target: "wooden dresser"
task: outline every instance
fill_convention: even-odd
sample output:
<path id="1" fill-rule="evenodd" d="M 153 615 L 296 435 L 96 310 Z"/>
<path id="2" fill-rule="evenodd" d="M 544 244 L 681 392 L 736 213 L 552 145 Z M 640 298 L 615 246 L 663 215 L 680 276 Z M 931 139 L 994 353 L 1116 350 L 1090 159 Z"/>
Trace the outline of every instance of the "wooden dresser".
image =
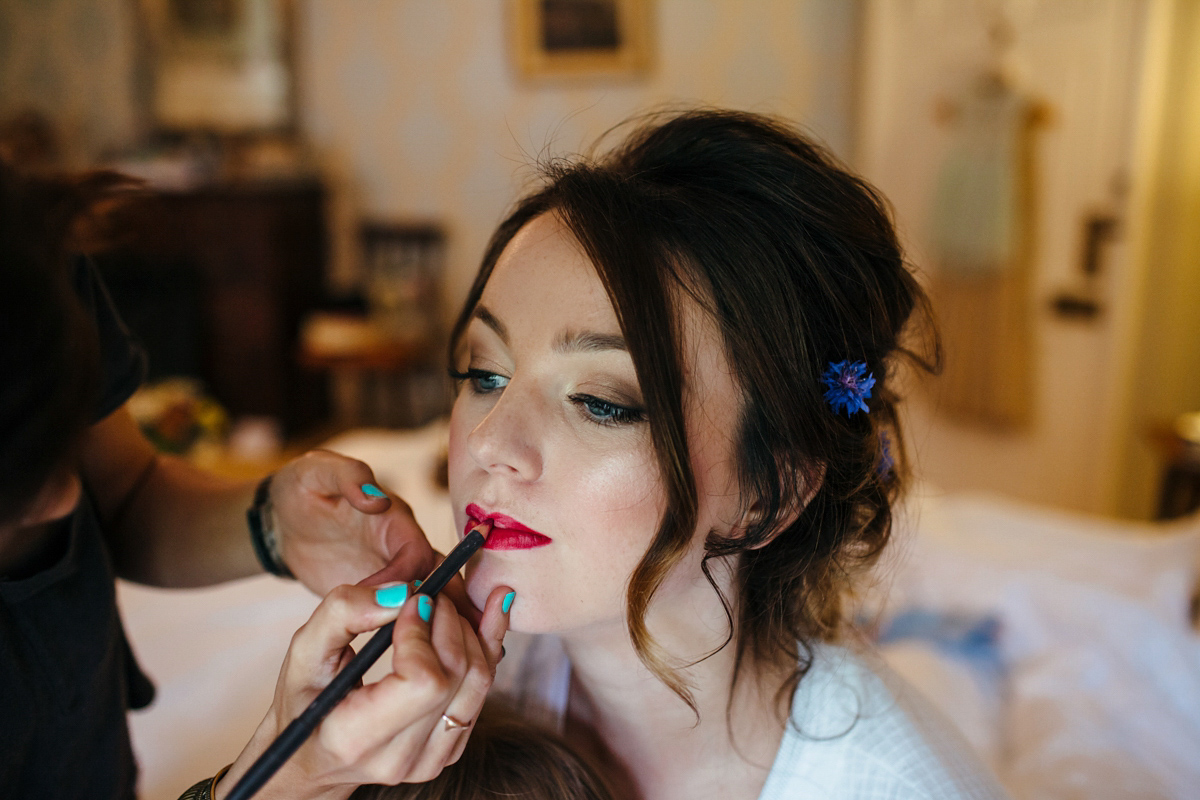
<path id="1" fill-rule="evenodd" d="M 96 258 L 122 316 L 151 353 L 151 378 L 184 375 L 198 378 L 232 416 L 266 415 L 278 418 L 289 437 L 310 429 L 329 418 L 328 377 L 303 368 L 298 361 L 298 335 L 302 317 L 320 306 L 324 296 L 327 238 L 324 211 L 325 190 L 317 180 L 215 185 L 184 192 L 159 192 L 128 207 L 118 218 L 116 243 Z"/>

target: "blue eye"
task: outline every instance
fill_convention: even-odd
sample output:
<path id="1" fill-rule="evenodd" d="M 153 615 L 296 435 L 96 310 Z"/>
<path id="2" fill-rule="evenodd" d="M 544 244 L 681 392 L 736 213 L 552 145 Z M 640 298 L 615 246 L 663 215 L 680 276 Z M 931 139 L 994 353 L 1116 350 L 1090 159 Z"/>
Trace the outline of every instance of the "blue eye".
<path id="1" fill-rule="evenodd" d="M 604 425 L 615 425 L 636 423 L 644 419 L 645 413 L 642 409 L 623 406 L 589 395 L 572 395 L 570 399 L 579 405 L 594 422 Z"/>
<path id="2" fill-rule="evenodd" d="M 504 388 L 508 384 L 508 379 L 495 373 L 481 373 L 473 376 L 475 389 L 482 392 L 489 392 Z"/>
<path id="3" fill-rule="evenodd" d="M 450 376 L 457 381 L 467 381 L 472 391 L 477 394 L 487 394 L 504 388 L 508 383 L 509 379 L 501 375 L 484 370 L 474 369 L 468 369 L 464 372 L 457 372 L 451 369 Z"/>

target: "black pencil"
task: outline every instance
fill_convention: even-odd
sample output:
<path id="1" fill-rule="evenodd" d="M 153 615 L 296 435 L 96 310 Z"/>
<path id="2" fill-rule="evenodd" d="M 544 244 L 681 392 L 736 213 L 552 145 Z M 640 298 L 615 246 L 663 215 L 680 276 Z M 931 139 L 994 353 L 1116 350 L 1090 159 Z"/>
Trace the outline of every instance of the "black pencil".
<path id="1" fill-rule="evenodd" d="M 327 714 L 356 686 L 366 672 L 391 645 L 394 621 L 380 628 L 362 649 L 296 719 L 292 721 L 253 764 L 228 794 L 226 800 L 249 800 L 266 782 L 307 739 Z M 485 522 L 474 527 L 448 554 L 444 561 L 420 584 L 415 593 L 434 597 L 484 543 L 491 529 L 491 524 Z"/>

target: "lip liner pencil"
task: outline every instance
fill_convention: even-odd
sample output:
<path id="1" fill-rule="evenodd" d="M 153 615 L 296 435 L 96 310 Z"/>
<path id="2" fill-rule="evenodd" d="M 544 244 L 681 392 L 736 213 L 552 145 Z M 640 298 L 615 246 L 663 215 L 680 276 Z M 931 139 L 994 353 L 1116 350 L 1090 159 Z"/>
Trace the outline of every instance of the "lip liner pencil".
<path id="1" fill-rule="evenodd" d="M 296 719 L 292 721 L 253 764 L 228 794 L 227 800 L 248 800 L 286 761 L 305 742 L 322 720 L 358 683 L 367 671 L 391 644 L 394 621 L 380 628 L 362 649 Z M 445 559 L 422 583 L 415 593 L 434 597 L 465 564 L 468 559 L 485 543 L 492 527 L 490 521 L 478 524 L 448 553 Z"/>

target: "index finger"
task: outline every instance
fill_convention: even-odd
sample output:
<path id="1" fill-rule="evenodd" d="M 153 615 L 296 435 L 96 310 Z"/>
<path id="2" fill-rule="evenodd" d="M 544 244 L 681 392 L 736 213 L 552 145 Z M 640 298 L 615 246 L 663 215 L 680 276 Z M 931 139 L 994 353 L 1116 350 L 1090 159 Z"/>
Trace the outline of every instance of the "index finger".
<path id="1" fill-rule="evenodd" d="M 306 468 L 300 471 L 301 481 L 305 488 L 326 497 L 342 496 L 355 508 L 366 513 L 379 513 L 388 509 L 392 504 L 392 498 L 380 488 L 371 468 L 364 462 L 327 450 L 318 449 L 305 454 L 302 458 L 307 461 Z"/>
<path id="2" fill-rule="evenodd" d="M 386 565 L 375 573 L 359 582 L 363 585 L 373 585 L 379 583 L 394 581 L 408 581 L 418 578 L 425 579 L 439 563 L 445 560 L 444 555 L 429 548 L 432 561 L 424 562 L 425 571 L 418 575 L 413 573 L 413 562 L 410 555 L 399 550 Z M 474 628 L 478 629 L 483 615 L 480 609 L 476 608 L 470 599 L 462 575 L 457 573 L 441 590 L 454 604 L 459 614 L 468 620 Z"/>
<path id="3" fill-rule="evenodd" d="M 346 647 L 358 635 L 375 630 L 395 618 L 398 613 L 397 609 L 381 606 L 377 601 L 375 588 L 344 585 L 335 588 L 323 599 L 306 623 L 300 627 L 294 635 L 289 650 L 289 664 L 307 672 L 306 680 L 319 684 L 332 678 L 331 670 L 336 671 Z"/>

